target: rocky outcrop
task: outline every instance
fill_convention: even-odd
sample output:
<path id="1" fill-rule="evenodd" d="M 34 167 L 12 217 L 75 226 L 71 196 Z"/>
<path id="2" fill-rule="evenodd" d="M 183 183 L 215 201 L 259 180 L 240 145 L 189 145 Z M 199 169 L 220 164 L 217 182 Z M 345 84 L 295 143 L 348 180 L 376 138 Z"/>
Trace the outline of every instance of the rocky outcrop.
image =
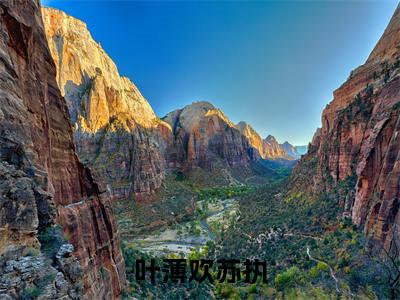
<path id="1" fill-rule="evenodd" d="M 107 190 L 110 196 L 117 198 L 133 196 L 139 197 L 150 194 L 161 185 L 164 175 L 164 164 L 157 138 L 161 135 L 164 139 L 168 139 L 168 125 L 157 118 L 149 104 L 136 87 L 128 78 L 120 76 L 116 65 L 104 51 L 98 43 L 94 41 L 85 23 L 58 10 L 45 7 L 43 14 L 47 37 L 51 53 L 57 68 L 57 82 L 60 89 L 67 102 L 71 119 L 75 126 L 75 142 L 78 154 L 85 165 L 89 166 L 102 191 Z"/>
<path id="2" fill-rule="evenodd" d="M 317 174 L 312 177 L 312 190 L 317 193 L 326 190 L 331 190 L 342 182 L 348 182 L 355 178 L 356 185 L 341 201 L 346 213 L 350 215 L 355 223 L 364 227 L 366 234 L 377 244 L 382 243 L 388 250 L 400 223 L 399 203 L 400 183 L 400 142 L 399 138 L 400 122 L 400 51 L 398 46 L 400 42 L 400 10 L 398 7 L 383 35 L 365 63 L 353 71 L 345 83 L 334 92 L 334 99 L 325 109 L 322 116 L 322 127 L 317 133 L 307 155 L 302 159 L 298 171 L 305 162 L 313 160 L 318 164 L 315 169 Z M 295 177 L 300 173 L 295 171 Z"/>
<path id="3" fill-rule="evenodd" d="M 48 48 L 41 16 L 39 2 L 34 0 L 20 1 L 5 0 L 0 3 L 0 146 L 0 293 L 19 298 L 26 292 L 45 293 L 44 299 L 84 297 L 94 299 L 111 299 L 119 296 L 125 281 L 123 258 L 118 247 L 119 240 L 108 199 L 101 195 L 89 172 L 78 160 L 74 150 L 73 135 L 67 107 L 56 84 L 56 69 Z M 61 236 L 47 235 L 57 224 L 63 228 Z M 53 240 L 66 239 L 61 243 L 52 243 Z M 43 275 L 50 276 L 40 285 Z M 67 292 L 75 286 L 75 292 Z M 5 290 L 4 285 L 11 287 Z"/>
<path id="4" fill-rule="evenodd" d="M 196 166 L 208 169 L 214 168 L 218 163 L 222 162 L 232 166 L 247 166 L 252 161 L 257 161 L 260 157 L 258 151 L 251 146 L 248 140 L 223 113 L 223 112 L 208 102 L 195 102 L 182 109 L 174 111 L 168 114 L 163 120 L 171 126 L 173 132 L 175 149 L 174 156 L 180 165 L 188 167 Z"/>
<path id="5" fill-rule="evenodd" d="M 0 257 L 1 266 L 0 267 L 0 299 L 30 299 L 34 298 L 43 299 L 78 299 L 82 298 L 83 293 L 81 281 L 82 279 L 82 270 L 77 259 L 72 254 L 74 247 L 70 244 L 63 244 L 60 248 L 56 256 L 56 265 L 51 265 L 46 256 L 40 255 L 31 248 L 24 252 L 19 256 L 13 255 L 13 258 L 6 258 Z"/>

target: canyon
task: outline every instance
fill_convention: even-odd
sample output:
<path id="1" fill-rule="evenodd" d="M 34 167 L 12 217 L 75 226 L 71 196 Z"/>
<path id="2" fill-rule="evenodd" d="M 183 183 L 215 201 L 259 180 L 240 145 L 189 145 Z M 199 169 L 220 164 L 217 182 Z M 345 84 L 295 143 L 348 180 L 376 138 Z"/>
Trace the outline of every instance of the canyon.
<path id="1" fill-rule="evenodd" d="M 85 23 L 56 9 L 41 8 L 39 0 L 17 1 L 3 0 L 0 4 L 0 299 L 36 298 L 39 292 L 42 299 L 120 299 L 127 291 L 127 277 L 133 270 L 124 260 L 122 250 L 135 246 L 146 252 L 193 254 L 197 247 L 202 247 L 214 255 L 223 249 L 237 255 L 257 254 L 267 244 L 262 254 L 276 253 L 269 262 L 277 273 L 298 259 L 307 268 L 316 261 L 318 273 L 326 267 L 334 281 L 337 296 L 342 293 L 340 284 L 355 265 L 343 259 L 347 250 L 340 249 L 337 268 L 331 267 L 334 254 L 329 261 L 318 258 L 315 253 L 324 247 L 320 242 L 340 244 L 328 234 L 339 236 L 342 229 L 350 238 L 345 247 L 356 245 L 356 229 L 346 223 L 348 219 L 367 237 L 367 247 L 358 247 L 389 253 L 398 242 L 400 221 L 400 57 L 400 6 L 395 12 L 383 35 L 364 64 L 353 71 L 345 83 L 334 92 L 333 99 L 322 112 L 322 124 L 308 146 L 294 146 L 287 142 L 280 144 L 271 134 L 264 138 L 246 122 L 233 123 L 221 110 L 208 101 L 193 102 L 160 118 L 132 81 L 120 75 L 116 65 L 91 35 Z M 294 256 L 287 257 L 285 250 L 298 250 Z M 317 278 L 306 268 L 311 280 Z M 295 236 L 294 244 L 287 242 Z M 301 255 L 309 257 L 304 263 Z M 306 251 L 300 254 L 302 245 Z"/>
<path id="2" fill-rule="evenodd" d="M 133 197 L 137 199 L 147 198 L 160 188 L 168 170 L 175 169 L 186 171 L 198 167 L 208 170 L 222 166 L 227 169 L 238 167 L 249 167 L 251 162 L 256 162 L 261 159 L 281 159 L 294 160 L 300 157 L 293 147 L 291 154 L 270 135 L 263 141 L 253 129 L 245 130 L 241 123 L 235 125 L 226 117 L 222 111 L 208 102 L 196 102 L 168 114 L 162 119 L 158 118 L 148 102 L 130 80 L 120 76 L 115 64 L 98 43 L 94 41 L 85 23 L 58 10 L 45 7 L 42 11 L 49 47 L 57 69 L 57 83 L 68 105 L 71 120 L 74 124 L 74 139 L 78 155 L 83 163 L 90 168 L 101 190 L 106 192 L 114 199 Z"/>

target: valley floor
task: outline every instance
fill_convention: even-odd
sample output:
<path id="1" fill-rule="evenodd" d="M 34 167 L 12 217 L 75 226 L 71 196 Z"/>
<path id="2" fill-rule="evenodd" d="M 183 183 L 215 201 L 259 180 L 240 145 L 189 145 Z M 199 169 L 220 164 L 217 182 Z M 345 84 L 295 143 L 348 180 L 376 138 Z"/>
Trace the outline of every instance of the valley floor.
<path id="1" fill-rule="evenodd" d="M 293 194 L 288 193 L 285 178 L 257 186 L 243 184 L 211 188 L 199 187 L 190 180 L 171 174 L 164 188 L 153 199 L 146 202 L 135 202 L 128 199 L 114 203 L 123 242 L 123 248 L 130 286 L 125 292 L 126 297 L 133 296 L 140 299 L 327 299 L 388 299 L 391 293 L 387 283 L 394 270 L 389 259 L 376 258 L 366 250 L 363 235 L 348 219 L 343 217 L 338 201 L 341 191 L 334 191 L 328 195 L 322 195 L 316 199 L 310 199 L 301 193 Z M 148 281 L 135 281 L 135 260 L 139 258 L 149 260 L 153 258 L 162 266 L 162 258 L 180 258 L 207 258 L 215 260 L 225 258 L 244 260 L 257 258 L 267 262 L 268 283 L 257 282 L 252 284 L 239 281 L 234 284 L 213 282 L 162 283 L 162 276 L 154 286 Z M 217 276 L 217 270 L 213 267 L 212 274 Z"/>

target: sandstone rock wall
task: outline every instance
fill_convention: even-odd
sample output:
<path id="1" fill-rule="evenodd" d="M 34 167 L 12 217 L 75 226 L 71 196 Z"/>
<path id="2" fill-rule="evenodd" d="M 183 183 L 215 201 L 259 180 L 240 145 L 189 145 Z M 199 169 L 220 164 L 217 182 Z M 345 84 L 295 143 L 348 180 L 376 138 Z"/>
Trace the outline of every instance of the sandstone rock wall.
<path id="1" fill-rule="evenodd" d="M 164 119 L 171 127 L 174 135 L 175 143 L 175 157 L 182 165 L 189 166 L 197 166 L 208 169 L 213 168 L 221 161 L 231 166 L 247 166 L 251 161 L 255 161 L 259 159 L 259 153 L 250 144 L 248 140 L 222 112 L 210 103 L 206 102 L 195 102 L 179 110 L 169 113 Z"/>
<path id="2" fill-rule="evenodd" d="M 312 177 L 312 192 L 330 191 L 341 182 L 353 177 L 357 178 L 355 188 L 342 201 L 346 210 L 356 224 L 364 226 L 366 234 L 372 238 L 377 244 L 383 243 L 388 250 L 394 234 L 400 224 L 399 202 L 400 184 L 400 142 L 399 138 L 400 90 L 400 52 L 398 46 L 400 42 L 400 9 L 398 8 L 383 35 L 364 65 L 353 71 L 347 81 L 338 89 L 334 93 L 334 99 L 325 109 L 322 116 L 322 127 L 317 133 L 310 147 L 309 153 L 302 160 L 293 178 L 298 176 L 303 165 L 315 158 L 317 165 L 315 169 L 317 174 Z"/>
<path id="3" fill-rule="evenodd" d="M 134 195 L 138 197 L 150 194 L 161 185 L 164 175 L 164 162 L 156 138 L 158 130 L 158 126 L 162 126 L 162 121 L 157 119 L 150 105 L 131 81 L 125 77 L 120 76 L 116 65 L 104 51 L 98 43 L 94 41 L 85 23 L 58 10 L 45 7 L 43 14 L 47 37 L 51 53 L 57 68 L 57 82 L 67 102 L 71 119 L 75 126 L 75 142 L 79 156 L 85 164 L 90 167 L 96 180 L 99 184 L 101 191 L 105 191 L 114 198 L 127 197 Z"/>
<path id="4" fill-rule="evenodd" d="M 74 248 L 73 253 L 82 269 L 81 279 L 83 296 L 90 299 L 110 299 L 118 297 L 125 282 L 123 258 L 119 249 L 118 233 L 114 223 L 108 199 L 101 195 L 88 170 L 83 167 L 75 154 L 73 140 L 73 133 L 66 104 L 60 93 L 56 81 L 56 69 L 49 51 L 44 31 L 39 2 L 34 0 L 2 0 L 0 6 L 0 131 L 0 268 L 3 272 L 13 272 L 17 279 L 22 276 L 18 269 L 20 255 L 33 256 L 25 249 L 33 249 L 39 257 L 37 263 L 33 257 L 25 266 L 32 264 L 32 270 L 41 265 L 43 255 L 38 240 L 39 235 L 56 224 L 61 225 L 65 235 Z M 19 297 L 30 282 L 23 282 L 4 292 Z M 53 260 L 53 267 L 61 272 L 57 276 L 68 278 L 68 273 L 65 269 L 65 265 L 57 265 Z M 4 290 L 0 279 L 0 294 Z M 66 293 L 57 295 L 62 298 Z"/>
<path id="5" fill-rule="evenodd" d="M 266 158 L 265 147 L 265 145 L 261 137 L 250 125 L 245 122 L 242 121 L 237 124 L 236 123 L 236 128 L 247 138 L 250 144 L 253 148 L 257 150 L 261 157 L 264 159 Z"/>
<path id="6" fill-rule="evenodd" d="M 268 135 L 263 141 L 264 148 L 266 158 L 274 159 L 275 158 L 284 158 L 288 159 L 289 157 L 286 151 L 285 150 L 272 135 Z"/>

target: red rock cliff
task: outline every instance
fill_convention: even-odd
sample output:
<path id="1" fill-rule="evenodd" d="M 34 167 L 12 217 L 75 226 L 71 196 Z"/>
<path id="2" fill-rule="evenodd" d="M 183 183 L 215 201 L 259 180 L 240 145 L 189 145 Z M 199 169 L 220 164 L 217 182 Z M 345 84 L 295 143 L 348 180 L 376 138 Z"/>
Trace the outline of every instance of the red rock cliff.
<path id="1" fill-rule="evenodd" d="M 322 126 L 312 143 L 308 154 L 302 159 L 300 164 L 294 173 L 293 178 L 297 180 L 299 176 L 311 162 L 315 163 L 316 176 L 310 176 L 313 193 L 332 189 L 341 181 L 345 181 L 352 177 L 356 179 L 355 189 L 342 199 L 345 210 L 352 218 L 355 223 L 365 228 L 366 234 L 376 242 L 381 242 L 388 248 L 393 237 L 393 232 L 400 224 L 400 162 L 400 117 L 400 8 L 397 8 L 387 28 L 366 62 L 351 73 L 347 81 L 338 89 L 334 93 L 334 99 L 325 109 L 322 116 Z"/>
<path id="2" fill-rule="evenodd" d="M 0 183 L 9 183 L 15 185 L 3 184 L 0 189 L 0 254 L 9 253 L 19 247 L 31 247 L 38 248 L 37 233 L 53 223 L 59 223 L 75 249 L 74 253 L 83 269 L 83 292 L 86 298 L 95 299 L 111 299 L 119 296 L 125 280 L 123 259 L 119 247 L 118 233 L 113 220 L 113 216 L 108 200 L 99 194 L 97 186 L 93 181 L 90 174 L 79 162 L 74 150 L 73 134 L 66 104 L 57 86 L 56 79 L 56 69 L 49 51 L 42 21 L 39 3 L 33 0 L 20 1 L 4 0 L 0 2 L 0 78 L 0 160 L 1 166 Z"/>
<path id="3" fill-rule="evenodd" d="M 247 166 L 252 161 L 257 161 L 260 157 L 257 149 L 253 148 L 249 141 L 223 113 L 222 111 L 216 108 L 210 102 L 195 102 L 179 110 L 173 111 L 167 115 L 164 119 L 171 127 L 174 134 L 174 140 L 175 149 L 174 158 L 183 165 L 188 167 L 195 166 L 210 169 L 216 167 L 217 163 L 226 163 L 231 166 Z"/>

